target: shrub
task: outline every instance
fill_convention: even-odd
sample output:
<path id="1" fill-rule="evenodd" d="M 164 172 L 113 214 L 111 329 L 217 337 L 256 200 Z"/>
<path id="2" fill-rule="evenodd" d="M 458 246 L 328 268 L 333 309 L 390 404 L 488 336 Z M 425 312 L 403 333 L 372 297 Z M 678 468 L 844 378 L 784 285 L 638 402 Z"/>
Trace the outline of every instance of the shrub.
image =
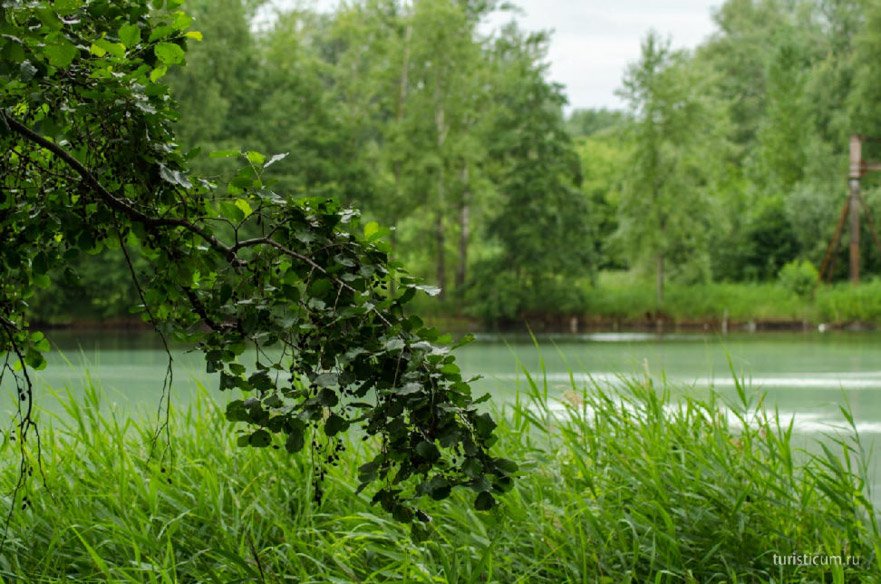
<path id="1" fill-rule="evenodd" d="M 819 281 L 819 275 L 817 270 L 812 263 L 806 260 L 793 260 L 784 265 L 779 272 L 778 279 L 781 286 L 801 297 L 812 297 Z"/>

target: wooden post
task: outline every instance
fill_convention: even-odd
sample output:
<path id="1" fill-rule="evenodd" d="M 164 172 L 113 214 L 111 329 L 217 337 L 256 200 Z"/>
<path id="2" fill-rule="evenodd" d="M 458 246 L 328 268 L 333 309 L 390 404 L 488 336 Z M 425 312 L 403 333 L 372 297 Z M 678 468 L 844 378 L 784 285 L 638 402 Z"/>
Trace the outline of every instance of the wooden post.
<path id="1" fill-rule="evenodd" d="M 860 276 L 860 180 L 863 173 L 862 160 L 862 138 L 858 135 L 852 135 L 850 141 L 850 158 L 849 189 L 850 205 L 849 203 L 850 225 L 850 282 L 855 285 L 859 284 Z"/>
<path id="2" fill-rule="evenodd" d="M 858 284 L 860 280 L 860 215 L 862 207 L 861 194 L 861 178 L 870 172 L 881 172 L 881 163 L 877 162 L 867 163 L 863 158 L 862 146 L 865 141 L 881 142 L 879 139 L 854 134 L 850 138 L 850 162 L 848 180 L 849 192 L 842 209 L 832 240 L 827 249 L 820 267 L 820 281 L 826 281 L 830 276 L 845 223 L 849 223 L 850 229 L 850 243 L 849 247 L 850 263 L 850 279 L 853 284 Z M 881 252 L 881 239 L 876 234 L 868 206 L 866 212 L 872 237 Z"/>
<path id="3" fill-rule="evenodd" d="M 859 284 L 860 280 L 860 206 L 859 202 L 860 192 L 860 180 L 851 179 L 849 182 L 850 190 L 850 230 L 851 234 L 850 239 L 850 280 L 853 285 Z"/>

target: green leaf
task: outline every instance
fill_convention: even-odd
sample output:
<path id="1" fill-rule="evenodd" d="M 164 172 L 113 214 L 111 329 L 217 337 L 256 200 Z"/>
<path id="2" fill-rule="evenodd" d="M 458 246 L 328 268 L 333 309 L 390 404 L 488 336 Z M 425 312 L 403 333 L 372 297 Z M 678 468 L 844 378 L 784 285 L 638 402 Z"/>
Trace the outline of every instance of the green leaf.
<path id="1" fill-rule="evenodd" d="M 474 421 L 478 435 L 483 438 L 487 438 L 491 436 L 496 426 L 496 424 L 489 413 L 484 413 L 475 417 Z"/>
<path id="2" fill-rule="evenodd" d="M 339 376 L 334 373 L 322 373 L 315 378 L 314 383 L 317 387 L 322 387 L 327 388 L 332 387 L 337 385 L 339 380 Z"/>
<path id="3" fill-rule="evenodd" d="M 251 215 L 253 211 L 251 207 L 247 201 L 243 199 L 237 199 L 234 203 L 236 207 L 242 211 L 243 215 L 243 219 Z"/>
<path id="4" fill-rule="evenodd" d="M 334 390 L 325 387 L 321 389 L 318 396 L 318 400 L 320 404 L 327 407 L 331 407 L 336 406 L 339 402 L 339 398 L 337 394 Z"/>
<path id="5" fill-rule="evenodd" d="M 26 54 L 22 45 L 18 39 L 9 39 L 3 47 L 2 51 L 0 51 L 0 59 L 9 63 L 18 64 L 25 60 Z"/>
<path id="6" fill-rule="evenodd" d="M 97 39 L 91 46 L 90 51 L 98 57 L 102 57 L 107 53 L 108 53 L 117 58 L 123 58 L 125 55 L 125 46 L 121 43 L 114 43 L 104 39 Z"/>
<path id="7" fill-rule="evenodd" d="M 183 63 L 185 59 L 185 51 L 175 43 L 161 42 L 154 47 L 154 52 L 157 58 L 165 65 L 174 65 Z"/>
<path id="8" fill-rule="evenodd" d="M 241 382 L 241 378 L 234 375 L 231 375 L 225 372 L 221 372 L 220 379 L 220 383 L 219 388 L 221 391 L 229 389 L 233 389 L 239 386 Z"/>
<path id="9" fill-rule="evenodd" d="M 45 369 L 47 363 L 42 353 L 34 348 L 28 348 L 25 357 L 25 361 L 27 365 L 36 370 L 40 370 Z"/>
<path id="10" fill-rule="evenodd" d="M 187 31 L 184 36 L 187 38 L 192 39 L 198 41 L 202 41 L 203 39 L 203 35 L 201 32 L 197 31 Z"/>
<path id="11" fill-rule="evenodd" d="M 486 511 L 490 510 L 495 506 L 496 502 L 494 497 L 488 492 L 485 491 L 478 494 L 475 501 L 474 506 L 476 510 L 481 511 Z"/>
<path id="12" fill-rule="evenodd" d="M 172 26 L 179 31 L 184 31 L 189 28 L 192 24 L 192 18 L 184 12 L 180 11 L 174 14 L 174 19 L 172 23 Z"/>
<path id="13" fill-rule="evenodd" d="M 210 158 L 232 158 L 237 157 L 241 154 L 241 150 L 232 149 L 227 150 L 220 150 L 211 152 L 209 155 Z"/>
<path id="14" fill-rule="evenodd" d="M 168 70 L 166 66 L 162 65 L 162 66 L 157 67 L 151 71 L 150 76 L 150 80 L 155 83 L 166 74 Z"/>
<path id="15" fill-rule="evenodd" d="M 228 403 L 227 405 L 225 414 L 228 421 L 233 422 L 245 422 L 250 420 L 250 414 L 248 409 L 242 400 L 235 400 Z"/>
<path id="16" fill-rule="evenodd" d="M 192 188 L 192 184 L 187 176 L 180 171 L 171 169 L 160 163 L 159 168 L 159 174 L 162 179 L 171 184 L 182 187 L 186 189 Z"/>
<path id="17" fill-rule="evenodd" d="M 268 446 L 272 443 L 271 434 L 266 430 L 261 428 L 252 433 L 248 439 L 248 444 L 254 447 L 263 448 Z"/>
<path id="18" fill-rule="evenodd" d="M 330 415 L 325 423 L 325 433 L 329 436 L 333 436 L 347 429 L 349 425 L 348 421 L 335 413 Z"/>
<path id="19" fill-rule="evenodd" d="M 463 463 L 461 469 L 464 474 L 470 478 L 475 479 L 479 478 L 482 474 L 483 468 L 479 461 L 475 458 L 467 458 Z"/>
<path id="20" fill-rule="evenodd" d="M 120 40 L 127 48 L 131 48 L 135 46 L 140 42 L 141 36 L 140 28 L 136 25 L 132 24 L 126 24 L 121 26 L 117 35 Z"/>
<path id="21" fill-rule="evenodd" d="M 333 285 L 331 281 L 327 279 L 322 278 L 316 280 L 311 283 L 308 289 L 308 294 L 313 297 L 318 298 L 324 298 L 333 290 Z"/>
<path id="22" fill-rule="evenodd" d="M 78 51 L 76 47 L 68 41 L 62 39 L 54 44 L 50 45 L 45 48 L 45 52 L 50 64 L 58 68 L 65 68 L 69 66 L 77 55 Z"/>
<path id="23" fill-rule="evenodd" d="M 370 462 L 363 464 L 358 468 L 359 478 L 362 482 L 366 482 L 374 480 L 381 466 L 382 460 L 378 458 Z"/>
<path id="24" fill-rule="evenodd" d="M 440 458 L 440 452 L 435 444 L 427 441 L 418 443 L 415 449 L 418 455 L 429 462 L 434 462 Z"/>
<path id="25" fill-rule="evenodd" d="M 34 285 L 40 288 L 45 289 L 49 288 L 52 282 L 49 276 L 45 274 L 39 275 L 33 275 L 33 281 Z"/>
<path id="26" fill-rule="evenodd" d="M 364 236 L 368 241 L 372 240 L 373 236 L 379 233 L 381 229 L 379 225 L 376 221 L 369 221 L 364 227 Z"/>
<path id="27" fill-rule="evenodd" d="M 36 349 L 41 352 L 45 352 L 50 350 L 50 344 L 48 340 L 43 332 L 38 331 L 31 334 L 31 341 Z"/>
<path id="28" fill-rule="evenodd" d="M 434 476 L 425 486 L 425 488 L 431 498 L 435 500 L 442 500 L 448 498 L 451 492 L 451 485 L 444 477 Z"/>
<path id="29" fill-rule="evenodd" d="M 397 394 L 402 396 L 413 395 L 419 393 L 423 390 L 423 386 L 421 384 L 414 382 L 410 382 L 405 384 L 402 388 L 397 391 Z"/>
<path id="30" fill-rule="evenodd" d="M 28 83 L 34 78 L 38 71 L 36 67 L 28 60 L 24 60 L 19 66 L 20 78 L 24 83 Z"/>
<path id="31" fill-rule="evenodd" d="M 256 151 L 248 151 L 245 155 L 248 161 L 256 165 L 263 165 L 266 160 L 266 156 L 261 153 Z"/>
<path id="32" fill-rule="evenodd" d="M 442 373 L 448 376 L 458 376 L 461 372 L 460 368 L 454 363 L 450 363 L 441 367 L 440 370 Z"/>
<path id="33" fill-rule="evenodd" d="M 305 445 L 305 438 L 303 429 L 298 427 L 299 428 L 293 428 L 288 435 L 285 444 L 285 449 L 292 454 L 301 451 Z"/>
<path id="34" fill-rule="evenodd" d="M 260 391 L 266 391 L 275 388 L 275 385 L 271 377 L 267 371 L 257 371 L 248 378 L 248 384 L 252 389 Z"/>
<path id="35" fill-rule="evenodd" d="M 414 515 L 413 510 L 409 507 L 405 505 L 396 505 L 392 511 L 392 515 L 395 520 L 402 523 L 408 523 L 412 522 Z"/>
<path id="36" fill-rule="evenodd" d="M 508 475 L 513 474 L 517 472 L 519 467 L 515 462 L 508 459 L 499 458 L 494 460 L 494 465 L 497 470 Z"/>
<path id="37" fill-rule="evenodd" d="M 396 337 L 388 340 L 384 345 L 385 350 L 392 352 L 397 352 L 402 350 L 406 346 L 404 340 Z"/>
<path id="38" fill-rule="evenodd" d="M 153 42 L 160 39 L 165 38 L 172 34 L 176 33 L 174 27 L 167 25 L 163 25 L 157 27 L 153 29 L 148 39 L 148 42 Z"/>
<path id="39" fill-rule="evenodd" d="M 412 522 L 410 525 L 410 535 L 413 542 L 418 544 L 429 540 L 433 532 L 427 522 Z"/>
<path id="40" fill-rule="evenodd" d="M 233 223 L 240 223 L 245 217 L 241 208 L 234 204 L 227 201 L 222 201 L 219 205 L 219 209 L 221 216 Z"/>

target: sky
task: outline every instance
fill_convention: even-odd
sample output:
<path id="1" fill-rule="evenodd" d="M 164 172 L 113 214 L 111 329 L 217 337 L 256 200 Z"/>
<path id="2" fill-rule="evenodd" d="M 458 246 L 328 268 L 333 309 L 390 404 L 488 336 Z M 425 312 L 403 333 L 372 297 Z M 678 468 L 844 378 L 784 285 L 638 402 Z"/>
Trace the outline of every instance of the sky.
<path id="1" fill-rule="evenodd" d="M 673 48 L 694 48 L 713 32 L 712 10 L 721 4 L 721 0 L 513 0 L 524 12 L 517 19 L 526 30 L 553 30 L 549 48 L 550 78 L 565 85 L 570 108 L 621 108 L 624 104 L 614 93 L 620 86 L 625 67 L 639 58 L 641 42 L 650 29 L 671 38 Z M 510 16 L 505 16 L 500 22 L 510 21 Z"/>
<path id="2" fill-rule="evenodd" d="M 694 48 L 713 32 L 712 12 L 723 0 L 509 0 L 521 9 L 521 13 L 497 15 L 486 24 L 490 30 L 515 18 L 525 30 L 553 30 L 548 54 L 550 79 L 564 85 L 569 99 L 567 110 L 582 108 L 623 108 L 623 103 L 615 94 L 627 65 L 639 58 L 641 41 L 651 28 L 671 39 L 673 48 Z M 337 5 L 337 0 L 274 0 L 273 4 L 280 8 L 296 4 L 313 6 L 321 11 L 331 9 Z"/>

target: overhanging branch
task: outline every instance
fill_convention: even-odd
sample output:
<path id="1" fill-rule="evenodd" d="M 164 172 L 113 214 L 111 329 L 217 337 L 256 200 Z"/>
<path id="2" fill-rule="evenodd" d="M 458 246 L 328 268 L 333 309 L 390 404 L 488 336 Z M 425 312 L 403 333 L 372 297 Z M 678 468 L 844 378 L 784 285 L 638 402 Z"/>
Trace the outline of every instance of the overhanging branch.
<path id="1" fill-rule="evenodd" d="M 6 111 L 0 110 L 0 116 L 9 128 L 27 140 L 46 149 L 63 161 L 76 172 L 91 189 L 111 208 L 122 213 L 132 220 L 143 224 L 149 227 L 162 227 L 183 228 L 200 237 L 212 248 L 223 255 L 232 263 L 236 263 L 236 257 L 234 251 L 210 233 L 201 227 L 183 219 L 154 217 L 139 210 L 124 200 L 116 196 L 104 187 L 95 175 L 82 163 L 56 143 L 44 137 L 10 116 Z"/>

